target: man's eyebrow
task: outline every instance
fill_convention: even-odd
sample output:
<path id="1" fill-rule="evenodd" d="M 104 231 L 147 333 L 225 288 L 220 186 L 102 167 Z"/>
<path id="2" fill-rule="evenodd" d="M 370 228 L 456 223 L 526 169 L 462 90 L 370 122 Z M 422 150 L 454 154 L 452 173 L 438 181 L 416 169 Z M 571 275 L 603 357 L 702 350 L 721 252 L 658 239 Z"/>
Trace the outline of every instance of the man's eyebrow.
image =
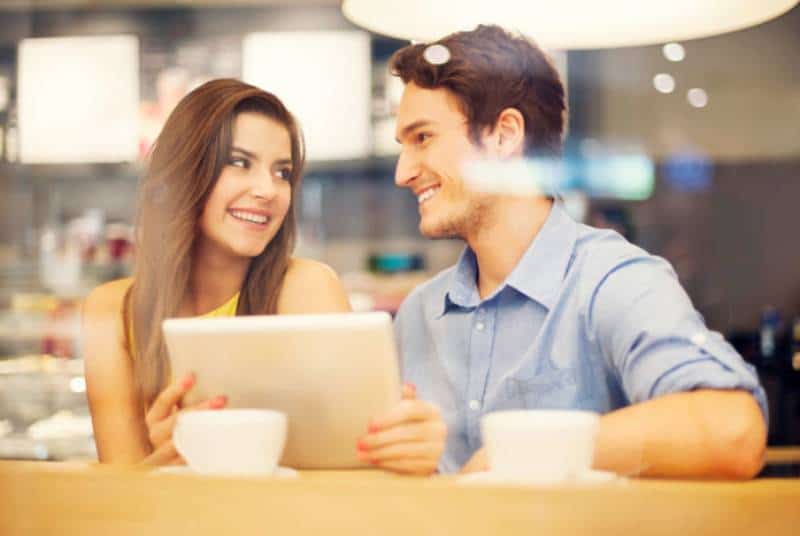
<path id="1" fill-rule="evenodd" d="M 400 140 L 405 137 L 411 132 L 421 127 L 431 125 L 435 122 L 425 119 L 421 119 L 410 124 L 404 127 L 401 131 L 398 137 L 395 138 L 398 143 L 401 143 Z"/>

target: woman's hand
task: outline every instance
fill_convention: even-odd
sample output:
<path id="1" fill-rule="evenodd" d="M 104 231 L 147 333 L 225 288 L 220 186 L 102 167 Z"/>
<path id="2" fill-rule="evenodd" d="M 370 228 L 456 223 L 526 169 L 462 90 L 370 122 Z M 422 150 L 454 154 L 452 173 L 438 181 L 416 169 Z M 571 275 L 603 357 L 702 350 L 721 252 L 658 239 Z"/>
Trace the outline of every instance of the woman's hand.
<path id="1" fill-rule="evenodd" d="M 467 473 L 487 471 L 489 470 L 489 466 L 488 459 L 485 447 L 484 447 L 477 450 L 466 464 L 461 468 L 460 473 Z"/>
<path id="2" fill-rule="evenodd" d="M 357 452 L 360 459 L 383 469 L 400 473 L 420 475 L 429 475 L 435 472 L 444 448 L 447 435 L 447 428 L 441 417 L 439 408 L 434 404 L 416 399 L 416 391 L 413 385 L 404 383 L 402 401 L 385 414 L 373 420 L 368 429 L 368 434 L 360 439 L 357 444 Z"/>
<path id="3" fill-rule="evenodd" d="M 149 439 L 152 447 L 152 453 L 142 462 L 149 465 L 179 465 L 185 463 L 175 447 L 172 438 L 174 428 L 178 412 L 201 409 L 222 409 L 227 403 L 227 396 L 218 396 L 210 400 L 199 403 L 188 408 L 182 409 L 182 399 L 195 383 L 195 374 L 190 374 L 181 380 L 172 383 L 160 393 L 146 414 L 145 421 L 147 426 Z"/>

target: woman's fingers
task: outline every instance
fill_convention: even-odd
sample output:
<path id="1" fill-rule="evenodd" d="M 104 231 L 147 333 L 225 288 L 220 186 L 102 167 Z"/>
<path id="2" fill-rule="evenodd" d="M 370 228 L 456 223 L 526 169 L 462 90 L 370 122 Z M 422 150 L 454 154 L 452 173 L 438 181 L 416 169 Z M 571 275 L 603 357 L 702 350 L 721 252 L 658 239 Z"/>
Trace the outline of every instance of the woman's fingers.
<path id="1" fill-rule="evenodd" d="M 358 451 L 359 458 L 370 463 L 374 464 L 386 461 L 393 461 L 405 459 L 417 459 L 438 461 L 442 451 L 442 444 L 439 442 L 405 442 L 403 443 L 397 443 L 367 451 Z"/>
<path id="2" fill-rule="evenodd" d="M 146 414 L 146 422 L 149 428 L 154 423 L 163 420 L 171 414 L 174 407 L 178 405 L 182 398 L 191 388 L 195 382 L 195 377 L 192 372 L 184 378 L 169 385 L 159 394 Z"/>
<path id="3" fill-rule="evenodd" d="M 407 424 L 393 427 L 380 432 L 369 433 L 360 439 L 357 446 L 361 450 L 370 450 L 396 443 L 409 442 L 430 441 L 430 440 L 443 442 L 446 438 L 446 426 L 442 420 L 431 420 L 430 421 L 414 422 Z"/>
<path id="4" fill-rule="evenodd" d="M 162 420 L 148 425 L 149 438 L 151 443 L 154 447 L 158 447 L 162 442 L 171 439 L 178 412 L 174 412 Z M 223 395 L 193 405 L 181 411 L 187 411 L 207 409 L 222 409 L 227 403 L 227 397 Z"/>
<path id="5" fill-rule="evenodd" d="M 357 452 L 360 459 L 387 470 L 407 474 L 430 474 L 434 472 L 444 449 L 447 433 L 447 428 L 440 415 L 438 407 L 429 403 L 415 399 L 416 393 L 412 392 L 410 387 L 404 387 L 403 400 L 383 416 L 373 420 L 369 428 L 369 433 L 361 438 L 357 444 Z"/>
<path id="6" fill-rule="evenodd" d="M 146 465 L 164 465 L 174 460 L 179 455 L 174 445 L 174 443 L 171 439 L 163 443 L 142 461 Z"/>
<path id="7" fill-rule="evenodd" d="M 425 458 L 427 459 L 408 459 L 390 460 L 378 463 L 378 467 L 383 469 L 402 474 L 426 476 L 436 472 L 438 460 L 434 460 Z"/>
<path id="8" fill-rule="evenodd" d="M 386 413 L 372 420 L 369 427 L 370 432 L 376 432 L 409 422 L 420 421 L 435 420 L 440 419 L 440 413 L 438 407 L 430 403 L 421 400 L 411 399 L 404 399 Z"/>

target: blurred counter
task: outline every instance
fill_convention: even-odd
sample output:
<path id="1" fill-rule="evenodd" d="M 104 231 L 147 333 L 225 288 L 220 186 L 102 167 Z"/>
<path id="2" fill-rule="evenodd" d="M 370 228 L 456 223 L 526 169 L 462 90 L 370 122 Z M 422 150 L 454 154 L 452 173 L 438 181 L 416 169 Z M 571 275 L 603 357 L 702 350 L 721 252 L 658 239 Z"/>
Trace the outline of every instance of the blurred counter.
<path id="1" fill-rule="evenodd" d="M 43 355 L 32 355 L 0 361 L 0 458 L 11 459 L 61 460 L 76 459 L 96 459 L 96 454 L 90 417 L 85 394 L 86 390 L 82 360 L 59 358 Z"/>

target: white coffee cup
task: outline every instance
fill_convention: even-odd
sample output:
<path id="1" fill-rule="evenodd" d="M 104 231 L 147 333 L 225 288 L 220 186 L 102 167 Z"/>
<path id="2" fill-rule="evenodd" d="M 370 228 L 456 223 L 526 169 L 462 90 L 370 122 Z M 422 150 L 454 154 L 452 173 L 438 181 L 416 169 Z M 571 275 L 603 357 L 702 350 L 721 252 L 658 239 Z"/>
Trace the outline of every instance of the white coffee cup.
<path id="1" fill-rule="evenodd" d="M 246 475 L 269 475 L 275 472 L 283 451 L 287 434 L 287 414 L 278 411 L 254 409 L 230 409 L 226 410 L 205 410 L 179 412 L 173 434 L 174 444 L 191 469 L 200 473 Z"/>
<path id="2" fill-rule="evenodd" d="M 481 419 L 481 433 L 491 472 L 509 480 L 540 483 L 553 483 L 567 481 L 591 471 L 599 414 L 587 411 L 559 410 L 514 410 L 491 413 Z"/>

